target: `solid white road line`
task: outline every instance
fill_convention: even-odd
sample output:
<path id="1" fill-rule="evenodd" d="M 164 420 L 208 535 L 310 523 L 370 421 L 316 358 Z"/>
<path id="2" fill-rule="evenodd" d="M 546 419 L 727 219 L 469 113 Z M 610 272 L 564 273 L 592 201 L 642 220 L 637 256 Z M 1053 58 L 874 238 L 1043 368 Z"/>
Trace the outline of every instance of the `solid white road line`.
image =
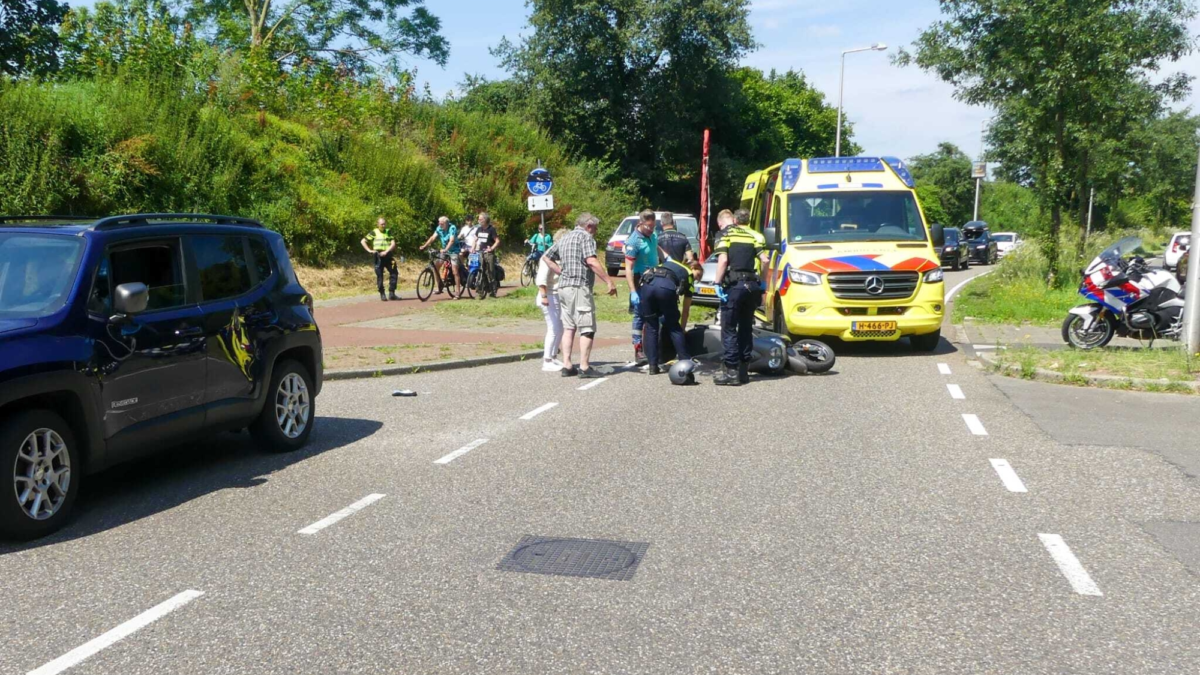
<path id="1" fill-rule="evenodd" d="M 988 435 L 988 433 L 977 416 L 973 414 L 963 414 L 962 417 L 972 434 L 982 436 Z"/>
<path id="2" fill-rule="evenodd" d="M 947 388 L 952 398 L 958 400 L 964 400 L 965 396 L 960 386 L 956 384 L 946 384 Z"/>
<path id="3" fill-rule="evenodd" d="M 523 415 L 519 419 L 528 421 L 531 420 L 540 414 L 549 410 L 558 405 L 558 402 L 552 402 L 544 405 Z"/>
<path id="4" fill-rule="evenodd" d="M 1009 347 L 1002 345 L 994 345 L 972 344 L 972 349 L 976 351 L 991 350 L 1005 350 Z"/>
<path id="5" fill-rule="evenodd" d="M 945 375 L 951 375 L 951 370 L 948 364 L 942 363 L 938 363 L 937 366 L 940 374 Z"/>
<path id="6" fill-rule="evenodd" d="M 1011 466 L 1006 460 L 993 458 L 989 460 L 1005 486 L 1010 492 L 1021 493 L 1026 493 L 1027 490 L 1024 484 Z"/>
<path id="7" fill-rule="evenodd" d="M 948 304 L 959 290 L 968 283 L 974 280 L 991 273 L 992 269 L 974 276 L 961 282 L 952 288 L 945 296 L 944 301 Z"/>
<path id="8" fill-rule="evenodd" d="M 386 495 L 375 493 L 369 495 L 345 508 L 298 531 L 299 534 L 312 535 L 330 526 L 381 499 Z"/>
<path id="9" fill-rule="evenodd" d="M 1038 534 L 1039 538 L 1063 574 L 1077 593 L 1084 595 L 1099 596 L 1104 595 L 1059 534 Z"/>
<path id="10" fill-rule="evenodd" d="M 605 381 L 609 378 L 600 378 L 576 388 L 577 390 L 582 391 L 590 389 L 597 386 Z"/>
<path id="11" fill-rule="evenodd" d="M 435 463 L 444 465 L 449 463 L 458 457 L 462 456 L 488 442 L 488 439 L 478 439 L 435 461 Z"/>
<path id="12" fill-rule="evenodd" d="M 54 675 L 69 669 L 102 650 L 129 636 L 178 608 L 203 595 L 202 591 L 188 590 L 174 596 L 151 609 L 118 626 L 28 673 L 28 675 Z"/>

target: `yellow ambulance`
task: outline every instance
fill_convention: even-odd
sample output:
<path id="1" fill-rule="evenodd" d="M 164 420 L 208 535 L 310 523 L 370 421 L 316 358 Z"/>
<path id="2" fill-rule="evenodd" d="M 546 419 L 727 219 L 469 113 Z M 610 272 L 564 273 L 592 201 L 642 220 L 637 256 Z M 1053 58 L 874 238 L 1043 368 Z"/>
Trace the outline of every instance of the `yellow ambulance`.
<path id="1" fill-rule="evenodd" d="M 937 250 L 945 244 L 941 225 L 927 225 L 915 192 L 913 178 L 903 162 L 893 157 L 843 157 L 833 158 L 791 159 L 748 176 L 744 186 L 741 205 L 751 212 L 751 225 L 766 235 L 772 260 L 763 277 L 767 287 L 759 317 L 779 333 L 810 337 L 832 336 L 848 341 L 894 341 L 906 336 L 916 350 L 931 351 L 938 345 L 945 304 L 943 274 Z"/>

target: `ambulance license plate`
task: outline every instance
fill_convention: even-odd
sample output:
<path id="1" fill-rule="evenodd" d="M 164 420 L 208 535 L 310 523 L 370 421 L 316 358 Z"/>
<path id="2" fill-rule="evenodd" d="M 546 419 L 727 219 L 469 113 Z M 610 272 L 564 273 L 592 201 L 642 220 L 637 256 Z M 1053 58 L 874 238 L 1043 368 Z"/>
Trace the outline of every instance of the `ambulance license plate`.
<path id="1" fill-rule="evenodd" d="M 697 292 L 701 295 L 716 296 L 716 289 L 713 287 L 700 287 Z"/>
<path id="2" fill-rule="evenodd" d="M 893 321 L 856 321 L 852 323 L 852 330 L 859 331 L 895 331 L 897 328 L 897 322 Z"/>

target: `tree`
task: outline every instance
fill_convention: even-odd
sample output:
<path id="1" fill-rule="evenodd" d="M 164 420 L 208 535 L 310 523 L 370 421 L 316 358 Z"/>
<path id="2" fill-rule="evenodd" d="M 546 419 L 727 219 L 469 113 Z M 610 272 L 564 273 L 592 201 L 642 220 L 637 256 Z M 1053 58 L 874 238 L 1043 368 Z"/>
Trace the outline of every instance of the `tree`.
<path id="1" fill-rule="evenodd" d="M 959 226 L 973 218 L 975 184 L 971 176 L 972 162 L 956 145 L 947 142 L 939 143 L 936 152 L 912 157 L 907 164 L 918 186 L 929 185 L 938 188 L 935 192 L 941 211 L 945 216 L 944 224 L 948 226 Z M 928 208 L 923 195 L 923 204 Z"/>
<path id="2" fill-rule="evenodd" d="M 424 56 L 441 65 L 445 65 L 449 50 L 447 41 L 439 33 L 441 21 L 423 6 L 422 0 L 244 0 L 194 0 L 188 18 L 208 24 L 219 45 L 263 56 L 281 65 L 299 65 L 318 60 L 327 62 L 350 74 L 361 74 L 383 64 L 377 59 L 393 59 L 402 54 Z"/>
<path id="3" fill-rule="evenodd" d="M 55 0 L 0 0 L 0 74 L 16 77 L 27 75 L 42 75 L 55 71 L 58 66 L 57 50 L 58 38 L 55 29 L 67 12 L 68 6 Z"/>
<path id="4" fill-rule="evenodd" d="M 504 40 L 495 52 L 523 89 L 529 112 L 553 135 L 588 156 L 616 164 L 652 198 L 673 194 L 680 181 L 691 181 L 696 174 L 702 129 L 715 126 L 727 115 L 729 98 L 737 88 L 727 75 L 754 45 L 747 18 L 747 0 L 531 0 L 531 32 L 518 47 Z"/>
<path id="5" fill-rule="evenodd" d="M 1179 99 L 1188 89 L 1188 76 L 1154 77 L 1163 63 L 1176 61 L 1193 47 L 1186 26 L 1195 13 L 1189 0 L 944 0 L 941 7 L 947 18 L 922 31 L 911 54 L 902 51 L 896 59 L 900 64 L 914 63 L 954 86 L 957 99 L 999 111 L 988 137 L 997 157 L 1014 172 L 1023 173 L 1036 189 L 1041 208 L 1050 212 L 1050 233 L 1044 239 L 1051 281 L 1057 274 L 1059 235 L 1065 209 L 1074 208 L 1082 218 L 1093 165 L 1092 151 L 1154 116 L 1166 101 Z"/>

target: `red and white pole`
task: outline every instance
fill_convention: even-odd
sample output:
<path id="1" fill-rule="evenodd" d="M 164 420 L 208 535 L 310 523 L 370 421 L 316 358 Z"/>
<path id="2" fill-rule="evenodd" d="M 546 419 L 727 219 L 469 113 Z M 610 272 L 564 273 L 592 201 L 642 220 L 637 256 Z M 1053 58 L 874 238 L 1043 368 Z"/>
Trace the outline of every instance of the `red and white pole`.
<path id="1" fill-rule="evenodd" d="M 703 134 L 703 144 L 700 205 L 700 262 L 706 261 L 709 255 L 708 220 L 710 206 L 709 183 L 709 166 L 710 130 L 706 128 Z"/>

